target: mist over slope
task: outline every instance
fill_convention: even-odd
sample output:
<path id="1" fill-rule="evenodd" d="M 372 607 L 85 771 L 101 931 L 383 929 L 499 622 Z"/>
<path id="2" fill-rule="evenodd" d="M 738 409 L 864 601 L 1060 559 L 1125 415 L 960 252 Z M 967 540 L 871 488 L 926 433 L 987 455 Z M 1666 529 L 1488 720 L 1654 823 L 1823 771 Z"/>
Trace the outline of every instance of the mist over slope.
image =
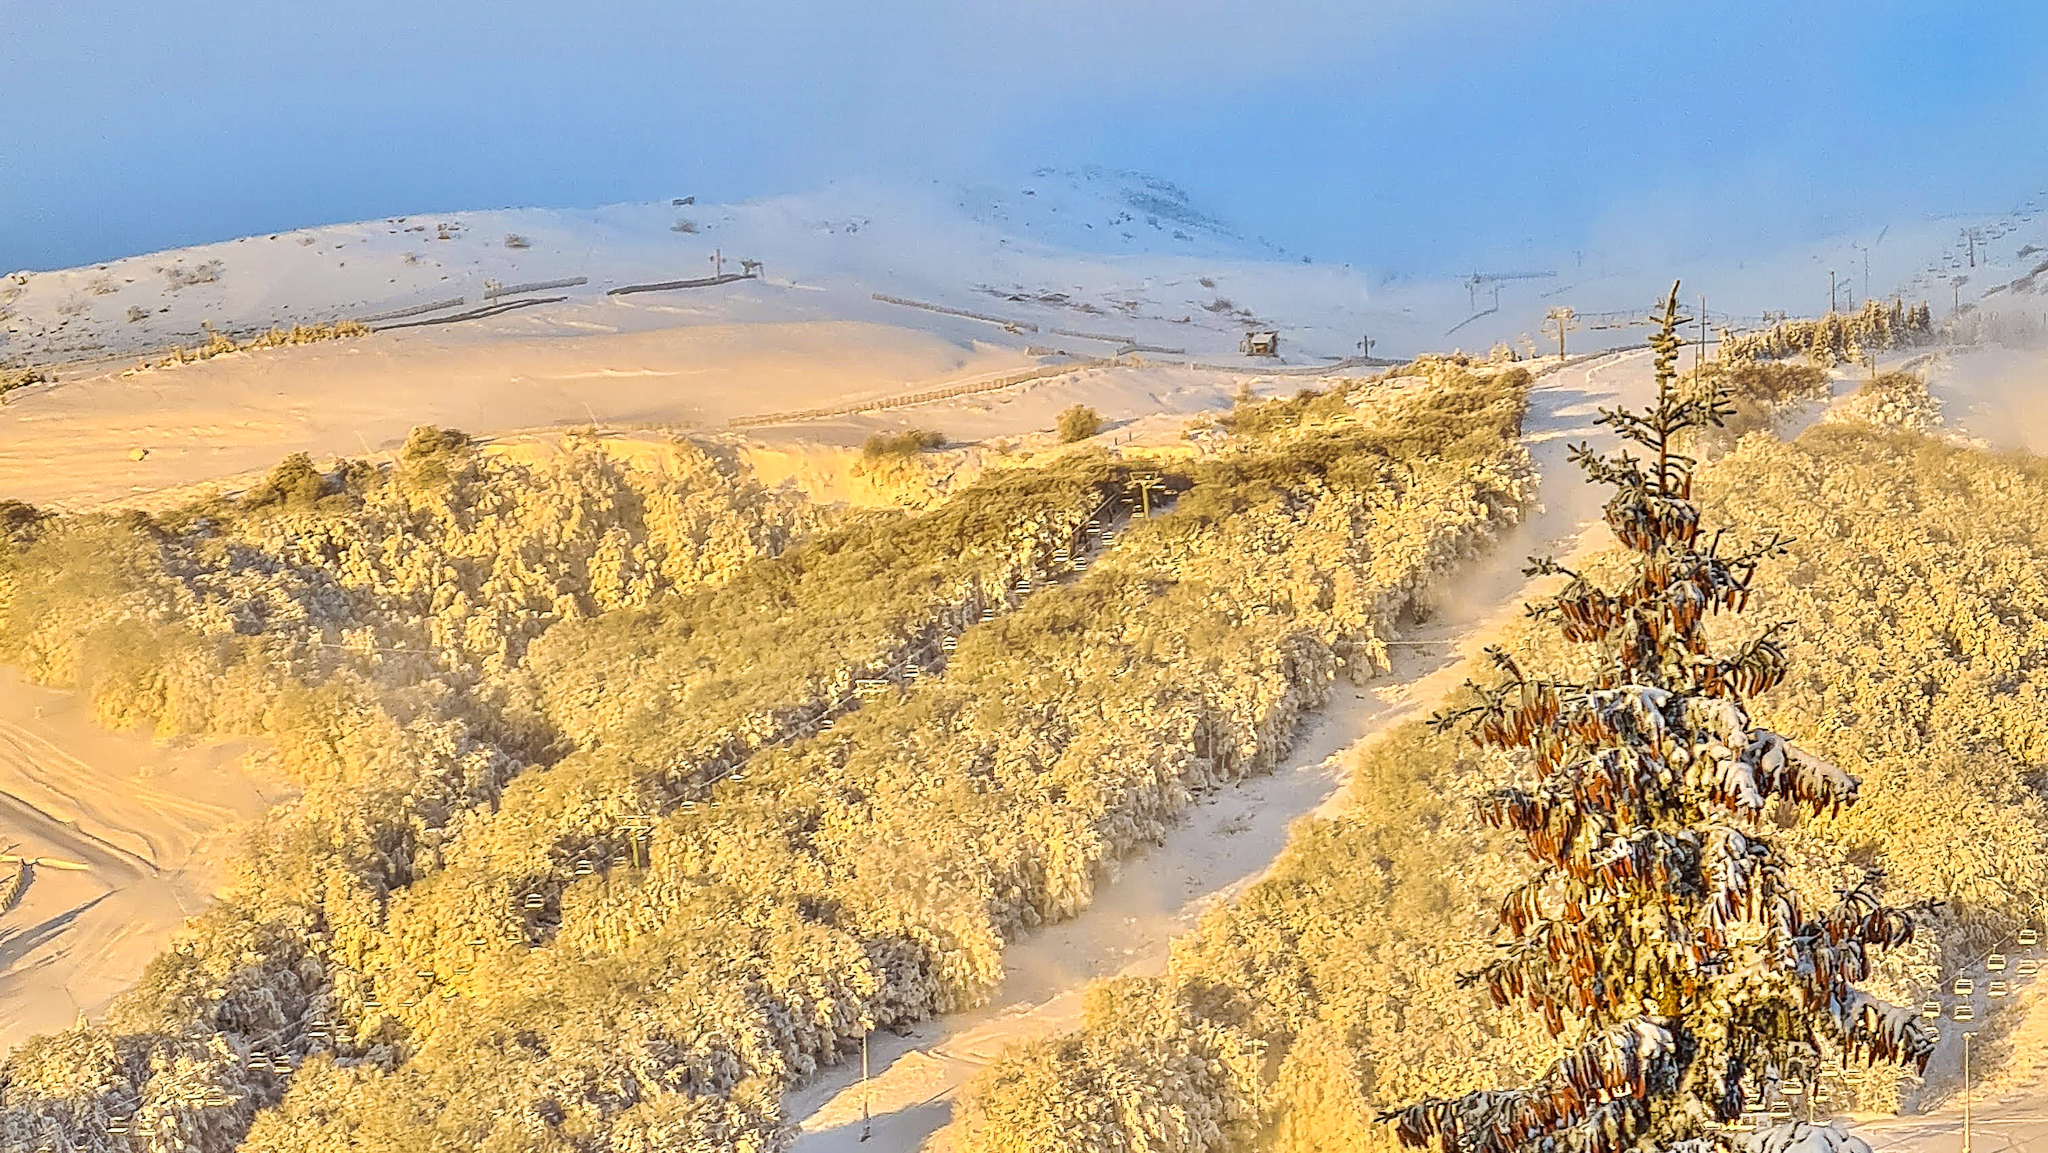
<path id="1" fill-rule="evenodd" d="M 0 281 L 0 361 L 47 366 L 204 342 L 209 327 L 229 334 L 442 305 L 416 315 L 433 319 L 485 305 L 560 297 L 492 323 L 524 336 L 770 320 L 855 319 L 925 326 L 932 318 L 873 298 L 880 293 L 983 314 L 976 338 L 1092 356 L 1136 343 L 1155 356 L 1234 357 L 1247 329 L 1279 330 L 1283 363 L 1318 364 L 1367 352 L 1382 357 L 1508 341 L 1527 351 L 1554 349 L 1544 314 L 1566 304 L 1581 316 L 1569 343 L 1580 349 L 1635 341 L 1651 293 L 1674 274 L 1706 297 L 1713 326 L 1758 324 L 1766 312 L 1822 312 L 1832 278 L 1842 304 L 1899 291 L 1948 307 L 1975 302 L 2026 310 L 2048 283 L 2048 231 L 2031 200 L 1999 216 L 1912 221 L 1772 252 L 1744 253 L 1703 244 L 1687 256 L 1648 246 L 1640 257 L 1565 252 L 1544 265 L 1418 276 L 1322 262 L 1264 239 L 1244 216 L 1201 203 L 1172 182 L 1139 172 L 1037 169 L 1004 186 L 855 182 L 740 204 L 698 203 L 692 196 L 587 209 L 501 209 L 402 216 L 260 235 L 57 271 L 15 273 Z M 758 271 L 753 289 L 608 296 L 608 290 L 639 283 L 696 279 Z"/>
<path id="2" fill-rule="evenodd" d="M 1237 225 L 1212 215 L 1177 184 L 1145 173 L 1091 166 L 1078 169 L 1037 168 L 1010 189 L 985 185 L 963 188 L 956 203 L 973 219 L 1020 238 L 1078 251 L 1148 255 L 1170 254 L 1232 259 L 1287 259 L 1294 254 L 1262 237 L 1247 237 Z"/>

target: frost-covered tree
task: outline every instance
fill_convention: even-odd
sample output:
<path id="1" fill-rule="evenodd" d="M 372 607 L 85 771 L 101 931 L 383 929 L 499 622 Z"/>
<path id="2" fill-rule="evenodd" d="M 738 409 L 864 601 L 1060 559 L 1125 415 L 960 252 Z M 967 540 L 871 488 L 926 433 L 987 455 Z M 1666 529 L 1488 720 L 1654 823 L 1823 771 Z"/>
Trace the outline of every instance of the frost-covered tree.
<path id="1" fill-rule="evenodd" d="M 1719 424 L 1727 409 L 1722 390 L 1686 397 L 1677 386 L 1676 284 L 1656 336 L 1658 400 L 1647 412 L 1608 411 L 1600 419 L 1648 454 L 1574 452 L 1592 480 L 1614 488 L 1605 519 L 1632 558 L 1627 581 L 1611 591 L 1542 558 L 1529 571 L 1572 577 L 1557 596 L 1530 610 L 1573 642 L 1598 646 L 1592 681 L 1529 678 L 1509 655 L 1494 650 L 1495 683 L 1472 686 L 1479 703 L 1438 716 L 1440 727 L 1468 726 L 1476 743 L 1506 752 L 1522 775 L 1487 795 L 1484 817 L 1521 835 L 1536 868 L 1499 906 L 1500 955 L 1465 981 L 1486 987 L 1497 1007 L 1520 1002 L 1541 1016 L 1552 1036 L 1573 1035 L 1565 1054 L 1526 1087 L 1422 1101 L 1383 1115 L 1405 1146 L 1437 1144 L 1446 1153 L 1603 1153 L 1727 1141 L 1723 1128 L 1776 1079 L 1812 1072 L 1825 1057 L 1925 1065 L 1933 1044 L 1910 1010 L 1881 1003 L 1855 987 L 1872 973 L 1873 951 L 1908 942 L 1914 926 L 1908 913 L 1881 903 L 1868 880 L 1844 890 L 1836 907 L 1809 911 L 1791 885 L 1769 830 L 1803 806 L 1818 814 L 1855 803 L 1859 780 L 1752 723 L 1744 702 L 1783 680 L 1788 662 L 1769 629 L 1736 643 L 1710 636 L 1709 616 L 1742 611 L 1758 562 L 1780 550 L 1777 538 L 1739 550 L 1704 532 L 1691 493 L 1694 463 L 1672 447 L 1686 432 Z"/>

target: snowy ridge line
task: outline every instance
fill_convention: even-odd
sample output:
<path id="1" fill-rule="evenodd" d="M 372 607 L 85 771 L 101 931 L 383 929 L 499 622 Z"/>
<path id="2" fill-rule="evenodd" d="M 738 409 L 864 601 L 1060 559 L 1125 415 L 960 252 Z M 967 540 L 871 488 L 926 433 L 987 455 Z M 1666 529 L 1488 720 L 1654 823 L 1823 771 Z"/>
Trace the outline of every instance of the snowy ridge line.
<path id="1" fill-rule="evenodd" d="M 501 303 L 447 316 L 382 325 L 373 330 L 380 332 L 415 327 L 445 324 L 467 320 L 484 318 L 525 307 L 563 302 L 567 297 L 555 297 L 535 298 Z"/>
<path id="2" fill-rule="evenodd" d="M 624 285 L 607 290 L 607 295 L 613 296 L 644 292 L 695 288 L 716 286 L 746 279 L 757 279 L 756 273 L 722 274 L 710 277 L 639 284 Z"/>
<path id="3" fill-rule="evenodd" d="M 1114 356 L 1107 358 L 1085 358 L 1073 363 L 1048 366 L 964 382 L 941 388 L 837 406 L 763 414 L 735 418 L 727 422 L 727 428 L 755 427 L 904 407 L 938 401 L 958 396 L 998 390 L 1091 368 L 1113 367 L 1123 362 Z"/>
<path id="4" fill-rule="evenodd" d="M 1039 328 L 1036 324 L 925 302 L 879 293 L 871 293 L 872 300 L 995 324 L 1013 331 L 1039 332 Z"/>
<path id="5" fill-rule="evenodd" d="M 394 320 L 460 306 L 466 303 L 465 297 L 456 297 L 445 300 L 421 304 L 357 318 L 359 323 L 372 324 L 390 320 Z"/>

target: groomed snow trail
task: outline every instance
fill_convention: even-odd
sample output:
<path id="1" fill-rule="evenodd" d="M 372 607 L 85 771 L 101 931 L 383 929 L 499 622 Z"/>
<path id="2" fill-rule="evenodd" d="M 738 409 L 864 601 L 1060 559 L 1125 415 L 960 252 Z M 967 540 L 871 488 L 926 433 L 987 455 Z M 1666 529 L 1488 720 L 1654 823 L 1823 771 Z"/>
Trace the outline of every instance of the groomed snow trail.
<path id="1" fill-rule="evenodd" d="M 131 987 L 188 916 L 204 908 L 222 877 L 235 825 L 261 814 L 276 798 L 242 770 L 243 742 L 197 742 L 160 746 L 143 734 L 115 734 L 99 729 L 80 695 L 28 685 L 14 669 L 0 669 L 0 859 L 39 860 L 18 900 L 0 912 L 0 1055 L 31 1035 L 65 1028 L 82 1014 L 97 1015 L 119 992 Z"/>
<path id="2" fill-rule="evenodd" d="M 1349 754 L 1432 706 L 1462 680 L 1464 662 L 1492 640 L 1539 586 L 1521 574 L 1528 554 L 1573 552 L 1598 521 L 1603 492 L 1587 484 L 1567 456 L 1572 443 L 1612 444 L 1611 434 L 1593 423 L 1600 407 L 1643 404 L 1653 388 L 1648 351 L 1620 352 L 1551 372 L 1534 387 L 1524 438 L 1538 467 L 1540 508 L 1491 552 L 1442 588 L 1434 617 L 1395 646 L 1395 670 L 1360 689 L 1340 683 L 1330 703 L 1298 734 L 1294 752 L 1280 768 L 1199 800 L 1161 845 L 1127 861 L 1084 913 L 1013 941 L 1005 953 L 1006 978 L 987 1007 L 923 1023 L 904 1033 L 877 1032 L 869 1041 L 870 1080 L 862 1086 L 858 1055 L 824 1071 L 785 1097 L 786 1112 L 802 1129 L 796 1153 L 914 1150 L 950 1119 L 953 1094 L 1009 1045 L 1076 1027 L 1086 986 L 1099 977 L 1160 972 L 1172 940 L 1192 927 L 1208 907 L 1232 898 L 1264 873 L 1282 850 L 1294 820 L 1338 805 Z M 864 1104 L 870 1116 L 870 1140 L 862 1141 Z"/>

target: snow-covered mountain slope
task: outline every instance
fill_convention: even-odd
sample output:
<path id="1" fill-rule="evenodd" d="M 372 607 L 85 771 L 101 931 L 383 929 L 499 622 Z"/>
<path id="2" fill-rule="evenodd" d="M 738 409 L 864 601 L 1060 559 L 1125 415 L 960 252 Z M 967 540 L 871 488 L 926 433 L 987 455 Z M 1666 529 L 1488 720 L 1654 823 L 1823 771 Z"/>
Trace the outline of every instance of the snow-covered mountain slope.
<path id="1" fill-rule="evenodd" d="M 1008 235 L 1080 252 L 1129 255 L 1174 255 L 1243 260 L 1291 259 L 1287 250 L 1260 237 L 1247 237 L 1238 227 L 1213 216 L 1193 203 L 1188 193 L 1171 182 L 1144 173 L 1091 167 L 1074 170 L 1040 168 L 1007 190 L 986 186 L 964 189 L 955 201 L 972 219 Z"/>
<path id="2" fill-rule="evenodd" d="M 852 185 L 737 205 L 675 201 L 580 210 L 513 209 L 400 217 L 252 237 L 52 272 L 15 274 L 0 283 L 0 358 L 37 365 L 115 356 L 204 341 L 206 327 L 233 333 L 298 323 L 374 316 L 419 305 L 449 303 L 438 315 L 491 301 L 497 288 L 582 277 L 586 284 L 545 290 L 601 326 L 645 327 L 645 298 L 606 297 L 612 287 L 741 271 L 743 260 L 759 261 L 764 284 L 798 292 L 789 305 L 805 319 L 896 319 L 923 327 L 930 315 L 873 303 L 876 292 L 1013 320 L 1021 343 L 1101 355 L 1129 342 L 1181 350 L 1192 356 L 1233 356 L 1247 327 L 1284 327 L 1286 360 L 1324 361 L 1354 353 L 1364 327 L 1400 328 L 1414 301 L 1379 307 L 1364 273 L 1286 263 L 1194 207 L 1168 184 L 1101 174 L 1046 175 L 1032 183 L 1033 196 Z M 743 321 L 766 314 L 724 308 L 733 293 L 661 296 L 667 305 L 685 301 L 698 320 Z M 1131 232 L 1108 237 L 1107 251 L 1067 245 L 1092 222 Z M 1402 344 L 1434 336 L 1435 316 L 1412 327 Z"/>
<path id="3" fill-rule="evenodd" d="M 1101 355 L 1131 343 L 1198 360 L 1235 357 L 1247 329 L 1278 329 L 1284 363 L 1317 364 L 1370 351 L 1396 357 L 1457 347 L 1483 351 L 1498 342 L 1549 350 L 1544 313 L 1565 304 L 1581 314 L 1574 350 L 1639 341 L 1648 305 L 1675 276 L 1685 278 L 1688 303 L 1705 294 L 1714 324 L 1755 322 L 1772 310 L 1807 316 L 1825 308 L 1832 270 L 1843 301 L 1901 291 L 1944 308 L 1959 303 L 2030 307 L 2048 297 L 2048 227 L 2032 201 L 1997 217 L 1915 221 L 1760 255 L 1704 246 L 1690 254 L 1567 255 L 1550 266 L 1419 277 L 1385 276 L 1347 265 L 1306 264 L 1161 180 L 1130 172 L 1040 170 L 1001 189 L 852 183 L 737 205 L 696 204 L 691 198 L 581 210 L 511 209 L 420 215 L 304 229 L 0 279 L 0 361 L 43 365 L 116 358 L 203 340 L 205 325 L 230 333 L 444 304 L 422 316 L 446 316 L 538 282 L 584 278 L 584 284 L 513 294 L 567 299 L 519 313 L 522 333 L 551 322 L 568 330 L 632 331 L 665 326 L 786 319 L 876 321 L 1012 346 Z M 759 292 L 707 291 L 608 297 L 614 287 L 740 271 L 742 261 L 760 261 Z M 874 300 L 878 293 L 1013 322 L 1010 328 Z"/>

